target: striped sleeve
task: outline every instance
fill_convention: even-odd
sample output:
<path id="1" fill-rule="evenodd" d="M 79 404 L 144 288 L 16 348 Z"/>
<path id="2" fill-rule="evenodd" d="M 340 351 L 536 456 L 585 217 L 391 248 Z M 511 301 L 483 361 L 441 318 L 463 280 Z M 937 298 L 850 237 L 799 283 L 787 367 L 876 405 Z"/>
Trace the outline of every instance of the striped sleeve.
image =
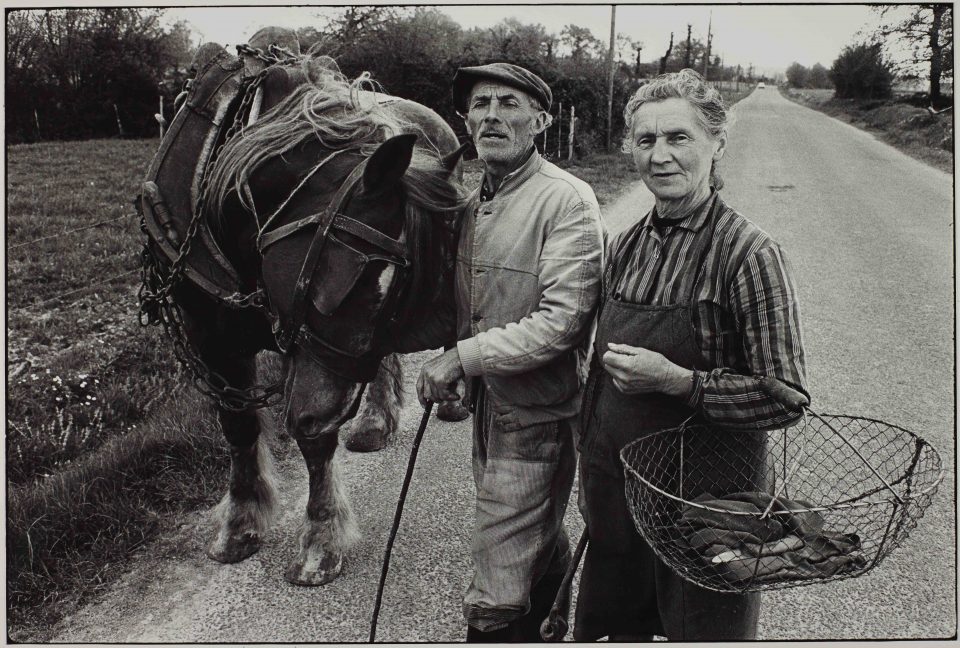
<path id="1" fill-rule="evenodd" d="M 773 244 L 764 246 L 746 258 L 735 275 L 730 287 L 730 304 L 742 342 L 746 372 L 721 367 L 708 372 L 697 372 L 689 401 L 701 411 L 707 420 L 720 426 L 741 429 L 768 429 L 782 427 L 796 420 L 802 414 L 778 402 L 761 389 L 759 378 L 773 377 L 810 398 L 807 392 L 798 300 L 795 286 L 790 276 L 789 266 L 779 247 Z"/>

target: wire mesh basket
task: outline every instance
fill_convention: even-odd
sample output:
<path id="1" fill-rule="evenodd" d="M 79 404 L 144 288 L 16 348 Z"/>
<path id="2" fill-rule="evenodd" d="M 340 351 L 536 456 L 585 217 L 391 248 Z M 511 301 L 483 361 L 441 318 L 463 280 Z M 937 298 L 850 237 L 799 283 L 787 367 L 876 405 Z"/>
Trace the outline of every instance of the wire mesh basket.
<path id="1" fill-rule="evenodd" d="M 763 432 L 722 430 L 702 424 L 683 425 L 646 435 L 625 446 L 619 455 L 624 466 L 626 498 L 637 529 L 659 557 L 681 577 L 710 590 L 741 593 L 788 588 L 859 576 L 872 569 L 905 540 L 931 502 L 944 475 L 937 450 L 912 432 L 879 420 L 841 415 L 819 415 L 806 410 L 802 421 L 792 428 Z"/>

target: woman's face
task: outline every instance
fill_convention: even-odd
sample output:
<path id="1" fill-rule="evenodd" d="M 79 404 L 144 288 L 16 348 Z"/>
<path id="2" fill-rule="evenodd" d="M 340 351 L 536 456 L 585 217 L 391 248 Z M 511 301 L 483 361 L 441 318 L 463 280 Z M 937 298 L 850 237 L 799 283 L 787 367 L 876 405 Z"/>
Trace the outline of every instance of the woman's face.
<path id="1" fill-rule="evenodd" d="M 632 154 L 642 180 L 659 201 L 673 202 L 709 192 L 709 177 L 713 161 L 722 157 L 726 141 L 724 135 L 717 139 L 705 131 L 697 117 L 696 109 L 685 99 L 677 98 L 667 99 L 643 104 L 635 113 L 631 131 Z"/>

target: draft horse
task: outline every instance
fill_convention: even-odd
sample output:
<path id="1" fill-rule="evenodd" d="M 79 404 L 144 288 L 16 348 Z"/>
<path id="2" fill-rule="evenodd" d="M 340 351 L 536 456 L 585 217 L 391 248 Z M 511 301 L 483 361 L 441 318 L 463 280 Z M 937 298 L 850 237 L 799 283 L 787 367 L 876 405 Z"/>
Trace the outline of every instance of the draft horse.
<path id="1" fill-rule="evenodd" d="M 377 93 L 366 74 L 350 82 L 326 57 L 261 55 L 253 74 L 218 46 L 201 51 L 206 60 L 152 163 L 139 201 L 148 238 L 144 254 L 143 319 L 164 324 L 182 361 L 192 369 L 202 389 L 214 397 L 219 421 L 230 448 L 231 466 L 228 490 L 215 510 L 216 533 L 206 553 L 225 564 L 242 560 L 256 552 L 275 511 L 276 494 L 269 454 L 261 440 L 257 408 L 284 398 L 283 424 L 301 451 L 309 473 L 309 495 L 296 555 L 284 573 L 289 582 L 319 586 L 339 576 L 345 551 L 359 535 L 350 505 L 338 483 L 334 460 L 340 427 L 357 412 L 365 384 L 374 379 L 385 355 L 439 347 L 453 335 L 449 298 L 459 220 L 465 203 L 457 166 L 462 150 L 451 128 L 433 111 L 419 104 Z M 258 385 L 255 355 L 265 349 L 283 353 L 283 384 Z M 399 363 L 394 359 L 391 371 L 399 381 Z"/>

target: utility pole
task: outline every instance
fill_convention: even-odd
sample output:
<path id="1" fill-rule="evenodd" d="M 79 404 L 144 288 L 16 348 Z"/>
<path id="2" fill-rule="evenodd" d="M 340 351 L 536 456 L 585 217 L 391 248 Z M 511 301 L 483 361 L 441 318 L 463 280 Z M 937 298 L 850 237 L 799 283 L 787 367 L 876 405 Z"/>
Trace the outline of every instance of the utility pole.
<path id="1" fill-rule="evenodd" d="M 615 4 L 611 6 L 610 41 L 608 55 L 609 76 L 608 83 L 607 127 L 606 140 L 606 149 L 608 153 L 611 149 L 612 131 L 612 117 L 613 93 L 615 70 L 614 50 L 615 46 L 615 20 L 616 6 Z"/>
<path id="2" fill-rule="evenodd" d="M 708 78 L 708 70 L 712 40 L 712 12 L 711 10 L 708 25 L 708 31 L 705 55 L 704 58 L 704 62 L 703 75 L 705 80 Z"/>

